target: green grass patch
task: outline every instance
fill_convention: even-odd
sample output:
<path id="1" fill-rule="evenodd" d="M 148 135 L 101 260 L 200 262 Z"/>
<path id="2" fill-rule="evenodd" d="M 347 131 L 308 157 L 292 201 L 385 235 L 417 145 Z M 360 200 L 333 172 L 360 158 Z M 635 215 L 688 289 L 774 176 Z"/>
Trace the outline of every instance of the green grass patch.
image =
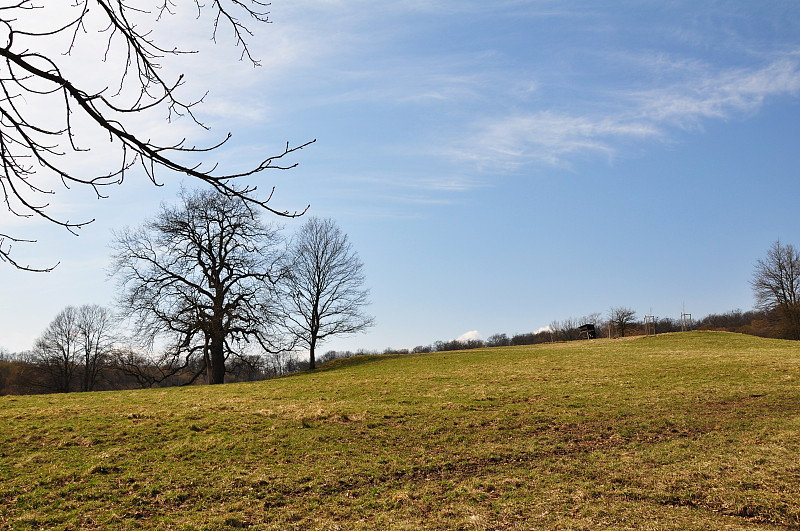
<path id="1" fill-rule="evenodd" d="M 0 527 L 11 529 L 493 529 L 731 529 L 800 528 L 800 344 L 726 333 L 697 332 L 640 338 L 340 360 L 314 372 L 258 383 L 121 392 L 0 398 Z"/>

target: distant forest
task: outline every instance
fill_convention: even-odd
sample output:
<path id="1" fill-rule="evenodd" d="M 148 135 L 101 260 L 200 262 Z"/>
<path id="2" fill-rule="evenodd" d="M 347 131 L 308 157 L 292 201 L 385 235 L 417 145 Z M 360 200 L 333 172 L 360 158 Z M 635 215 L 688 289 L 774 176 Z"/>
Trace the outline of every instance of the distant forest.
<path id="1" fill-rule="evenodd" d="M 355 351 L 329 351 L 320 356 L 319 363 L 360 355 L 425 353 L 480 348 L 525 345 L 586 339 L 586 333 L 581 331 L 581 325 L 594 324 L 597 338 L 619 337 L 611 317 L 602 320 L 602 313 L 551 322 L 547 330 L 510 335 L 498 332 L 484 340 L 460 340 L 437 341 L 429 345 L 421 345 L 408 349 L 387 348 L 382 351 L 359 350 Z M 788 338 L 778 313 L 759 310 L 745 311 L 736 310 L 725 313 L 709 315 L 700 319 L 684 322 L 678 319 L 654 318 L 645 323 L 644 319 L 628 322 L 624 335 L 631 336 L 657 333 L 679 332 L 685 329 L 727 331 L 772 338 Z M 57 369 L 41 362 L 31 352 L 13 353 L 0 349 L 0 395 L 51 393 L 82 390 L 79 383 L 85 379 L 83 366 L 77 365 L 72 368 L 65 388 L 63 371 L 54 374 Z M 160 378 L 162 369 L 151 360 L 132 351 L 115 351 L 96 368 L 94 390 L 116 390 L 187 385 L 195 384 L 196 367 L 187 367 L 185 373 L 177 373 L 165 379 Z M 243 359 L 232 357 L 225 378 L 226 382 L 265 380 L 309 369 L 309 361 L 284 353 L 280 355 L 254 356 Z M 70 380 L 74 382 L 74 387 L 69 386 Z"/>

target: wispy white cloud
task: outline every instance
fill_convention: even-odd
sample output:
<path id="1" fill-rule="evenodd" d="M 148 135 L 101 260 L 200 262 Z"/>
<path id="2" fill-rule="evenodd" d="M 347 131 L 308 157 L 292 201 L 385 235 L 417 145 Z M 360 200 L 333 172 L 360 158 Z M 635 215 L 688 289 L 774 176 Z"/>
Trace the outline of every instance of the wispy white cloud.
<path id="1" fill-rule="evenodd" d="M 676 83 L 668 87 L 637 92 L 631 95 L 633 102 L 640 107 L 639 116 L 653 123 L 684 126 L 697 124 L 703 119 L 727 119 L 738 113 L 747 113 L 757 110 L 768 98 L 789 95 L 796 95 L 800 89 L 800 63 L 797 58 L 790 56 L 777 59 L 761 68 L 722 71 L 715 74 L 699 75 L 693 79 Z"/>
<path id="2" fill-rule="evenodd" d="M 473 189 L 482 186 L 482 182 L 473 177 L 461 175 L 457 176 L 444 176 L 440 177 L 434 176 L 430 176 L 417 180 L 413 186 L 427 190 L 449 192 L 461 192 Z"/>
<path id="3" fill-rule="evenodd" d="M 658 68 L 671 71 L 671 76 L 680 80 L 658 88 L 631 92 L 623 90 L 606 90 L 594 106 L 586 106 L 578 112 L 551 110 L 533 111 L 523 110 L 477 121 L 472 125 L 472 133 L 455 140 L 449 153 L 457 158 L 486 167 L 511 169 L 530 163 L 567 167 L 575 157 L 596 156 L 611 158 L 624 146 L 637 141 L 671 138 L 674 128 L 701 127 L 704 121 L 730 119 L 758 111 L 770 98 L 797 95 L 800 91 L 800 62 L 795 54 L 776 58 L 763 67 L 724 69 L 709 73 L 710 67 L 701 68 L 698 62 L 663 61 Z"/>
<path id="4" fill-rule="evenodd" d="M 487 166 L 511 169 L 523 164 L 536 163 L 551 165 L 567 165 L 569 157 L 597 154 L 612 158 L 621 139 L 635 140 L 656 137 L 662 134 L 655 125 L 642 121 L 635 121 L 614 117 L 575 116 L 549 111 L 533 112 L 485 120 L 476 126 L 477 132 L 457 144 L 450 153 L 458 157 Z"/>
<path id="5" fill-rule="evenodd" d="M 392 172 L 385 174 L 375 173 L 363 174 L 343 173 L 332 176 L 338 183 L 345 183 L 348 188 L 362 188 L 366 186 L 380 188 L 389 185 L 401 192 L 388 196 L 398 201 L 409 201 L 409 193 L 418 192 L 425 193 L 425 198 L 417 197 L 414 201 L 438 204 L 445 200 L 441 198 L 431 198 L 426 192 L 462 192 L 484 186 L 483 181 L 471 175 L 452 173 L 441 174 L 432 169 L 430 172 L 412 172 L 402 173 Z"/>

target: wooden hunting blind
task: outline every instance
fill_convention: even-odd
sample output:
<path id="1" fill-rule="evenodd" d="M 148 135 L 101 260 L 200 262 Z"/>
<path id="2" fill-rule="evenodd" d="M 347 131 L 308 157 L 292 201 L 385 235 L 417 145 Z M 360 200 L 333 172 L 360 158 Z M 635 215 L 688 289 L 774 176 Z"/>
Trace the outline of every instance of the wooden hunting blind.
<path id="1" fill-rule="evenodd" d="M 583 324 L 578 329 L 582 338 L 589 339 L 596 339 L 596 330 L 594 324 Z"/>

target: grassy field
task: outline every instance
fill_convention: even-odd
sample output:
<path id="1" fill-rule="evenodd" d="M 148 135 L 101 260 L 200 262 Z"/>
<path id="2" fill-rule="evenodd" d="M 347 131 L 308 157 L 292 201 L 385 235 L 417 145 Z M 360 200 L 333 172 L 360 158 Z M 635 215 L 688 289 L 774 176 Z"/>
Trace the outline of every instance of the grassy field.
<path id="1" fill-rule="evenodd" d="M 316 372 L 259 383 L 123 392 L 0 398 L 0 528 L 23 529 L 514 529 L 800 529 L 800 344 L 725 333 L 695 332 L 652 337 L 386 357 L 365 357 L 336 362 Z"/>

